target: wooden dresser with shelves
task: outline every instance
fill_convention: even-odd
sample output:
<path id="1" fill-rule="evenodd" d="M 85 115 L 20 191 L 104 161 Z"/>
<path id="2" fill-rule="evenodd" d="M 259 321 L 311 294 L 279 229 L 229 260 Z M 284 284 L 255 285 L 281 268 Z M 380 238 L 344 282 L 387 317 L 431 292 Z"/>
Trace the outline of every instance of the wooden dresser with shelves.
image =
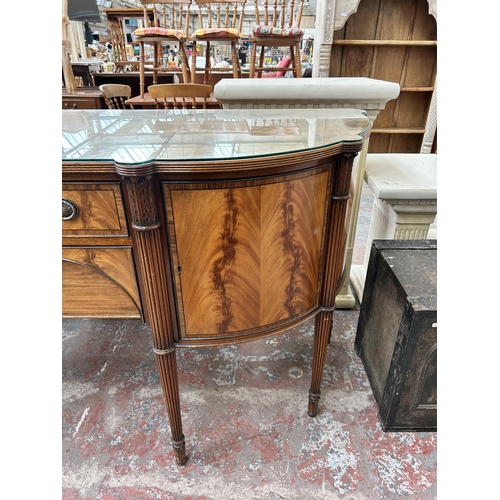
<path id="1" fill-rule="evenodd" d="M 370 134 L 370 122 L 363 111 L 351 109 L 275 109 L 242 110 L 114 110 L 64 111 L 62 123 L 63 159 L 63 316 L 142 317 L 149 326 L 172 433 L 172 456 L 179 465 L 187 461 L 182 424 L 175 349 L 246 342 L 280 333 L 315 317 L 311 385 L 307 413 L 313 418 L 318 412 L 322 374 L 333 321 L 335 298 L 343 283 L 350 204 L 349 189 L 354 159 Z"/>
<path id="2" fill-rule="evenodd" d="M 329 77 L 368 77 L 398 83 L 400 87 L 400 95 L 381 111 L 372 130 L 368 153 L 418 153 L 421 149 L 429 117 L 431 103 L 436 86 L 437 64 L 437 23 L 433 14 L 436 2 L 432 0 L 352 0 L 341 3 L 350 16 L 341 18 L 342 27 L 333 32 L 332 49 L 329 68 Z M 435 138 L 431 152 L 435 152 L 437 146 Z M 337 12 L 337 16 L 346 14 Z"/>

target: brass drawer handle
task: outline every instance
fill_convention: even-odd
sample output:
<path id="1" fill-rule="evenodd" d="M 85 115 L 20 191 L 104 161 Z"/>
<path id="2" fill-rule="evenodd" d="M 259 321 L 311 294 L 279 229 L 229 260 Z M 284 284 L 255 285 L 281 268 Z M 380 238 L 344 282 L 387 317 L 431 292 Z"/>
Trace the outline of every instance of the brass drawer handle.
<path id="1" fill-rule="evenodd" d="M 72 108 L 69 107 L 67 103 L 65 103 L 65 108 L 68 109 L 76 109 L 77 105 L 76 107 L 76 103 L 73 103 L 73 104 Z"/>
<path id="2" fill-rule="evenodd" d="M 62 199 L 62 220 L 69 220 L 73 219 L 77 217 L 79 213 L 79 209 L 77 205 L 73 201 L 63 198 Z"/>

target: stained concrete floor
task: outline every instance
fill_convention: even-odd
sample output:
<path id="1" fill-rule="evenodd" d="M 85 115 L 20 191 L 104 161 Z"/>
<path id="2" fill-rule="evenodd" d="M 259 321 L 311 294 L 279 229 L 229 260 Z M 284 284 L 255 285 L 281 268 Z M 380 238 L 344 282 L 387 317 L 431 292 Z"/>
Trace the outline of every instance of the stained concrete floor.
<path id="1" fill-rule="evenodd" d="M 429 500 L 437 498 L 437 433 L 415 432 L 383 432 L 377 416 L 378 409 L 362 363 L 353 348 L 359 311 L 359 303 L 353 310 L 336 310 L 323 379 L 319 415 L 314 419 L 307 416 L 307 399 L 310 381 L 313 321 L 271 338 L 235 346 L 178 350 L 182 418 L 189 461 L 185 467 L 176 466 L 170 444 L 170 434 L 148 328 L 138 320 L 63 319 L 62 389 L 62 500 L 277 500 L 342 499 L 346 500 L 399 499 Z M 372 201 L 370 190 L 363 189 L 353 263 L 362 263 Z"/>

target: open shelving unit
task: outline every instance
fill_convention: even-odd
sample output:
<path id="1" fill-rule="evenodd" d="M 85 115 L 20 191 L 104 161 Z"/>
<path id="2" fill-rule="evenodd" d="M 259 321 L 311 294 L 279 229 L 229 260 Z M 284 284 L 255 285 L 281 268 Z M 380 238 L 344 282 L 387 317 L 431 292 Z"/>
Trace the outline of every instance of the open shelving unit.
<path id="1" fill-rule="evenodd" d="M 342 28 L 334 32 L 330 69 L 330 77 L 369 77 L 398 83 L 401 89 L 399 97 L 390 103 L 380 112 L 371 134 L 369 149 L 369 153 L 416 153 L 420 151 L 426 128 L 428 113 L 436 83 L 437 65 L 437 31 L 436 20 L 429 12 L 428 0 L 361 0 L 355 13 L 351 15 Z M 435 137 L 433 149 L 437 148 Z"/>

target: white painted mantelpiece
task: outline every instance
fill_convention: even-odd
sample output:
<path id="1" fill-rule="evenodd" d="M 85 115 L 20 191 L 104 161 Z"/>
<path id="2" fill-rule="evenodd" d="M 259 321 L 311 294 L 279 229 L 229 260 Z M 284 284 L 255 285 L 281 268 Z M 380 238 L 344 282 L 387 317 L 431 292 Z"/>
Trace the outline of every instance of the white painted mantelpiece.
<path id="1" fill-rule="evenodd" d="M 380 111 L 384 109 L 388 101 L 395 99 L 399 96 L 400 86 L 396 83 L 367 78 L 330 78 L 320 78 L 292 79 L 284 78 L 262 79 L 223 79 L 214 86 L 214 97 L 219 100 L 224 108 L 325 108 L 352 108 L 365 110 L 372 125 Z M 349 284 L 349 278 L 352 262 L 355 235 L 369 141 L 367 139 L 361 152 L 355 160 L 350 192 L 352 201 L 346 256 L 346 278 L 343 286 L 336 299 L 336 308 L 352 309 L 357 301 Z"/>
<path id="2" fill-rule="evenodd" d="M 224 108 L 291 108 L 300 107 L 354 108 L 365 110 L 372 123 L 389 100 L 396 99 L 400 91 L 400 86 L 396 83 L 368 78 L 333 78 L 309 79 L 274 78 L 264 79 L 223 79 L 214 86 L 214 97 L 219 100 Z"/>

